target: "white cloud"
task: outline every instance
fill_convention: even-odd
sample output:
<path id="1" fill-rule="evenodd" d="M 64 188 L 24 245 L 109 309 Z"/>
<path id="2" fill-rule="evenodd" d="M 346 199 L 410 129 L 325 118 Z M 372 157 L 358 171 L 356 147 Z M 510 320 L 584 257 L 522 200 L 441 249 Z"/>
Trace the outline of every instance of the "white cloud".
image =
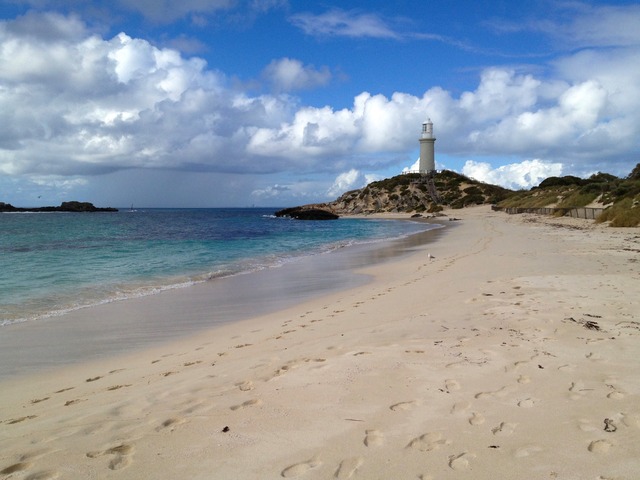
<path id="1" fill-rule="evenodd" d="M 308 179 L 296 181 L 290 183 L 269 185 L 254 189 L 251 193 L 251 197 L 260 205 L 272 205 L 281 206 L 293 204 L 302 204 L 322 201 L 331 199 L 327 195 L 326 188 L 326 182 L 322 179 Z"/>
<path id="2" fill-rule="evenodd" d="M 84 178 L 60 177 L 52 176 L 34 176 L 29 180 L 36 185 L 43 187 L 48 187 L 58 189 L 68 189 L 73 187 L 86 185 L 89 182 Z"/>
<path id="3" fill-rule="evenodd" d="M 274 60 L 263 70 L 263 77 L 272 84 L 276 91 L 291 91 L 309 89 L 328 84 L 332 77 L 331 73 L 327 67 L 323 67 L 318 70 L 313 66 L 306 66 L 299 60 L 287 58 Z"/>
<path id="4" fill-rule="evenodd" d="M 539 184 L 543 180 L 551 176 L 561 176 L 563 168 L 561 163 L 547 163 L 538 159 L 534 159 L 494 168 L 488 163 L 469 160 L 463 165 L 462 173 L 467 176 L 482 182 L 501 186 L 512 189 L 528 189 Z"/>
<path id="5" fill-rule="evenodd" d="M 328 190 L 327 193 L 329 197 L 336 197 L 347 191 L 365 186 L 367 182 L 365 176 L 359 171 L 355 169 L 352 169 L 347 172 L 342 173 L 338 175 L 333 184 Z"/>
<path id="6" fill-rule="evenodd" d="M 597 46 L 604 47 L 637 46 L 640 42 L 640 31 L 637 27 L 640 23 L 640 5 L 617 6 L 613 5 L 589 6 L 568 3 L 564 6 L 577 8 L 576 13 L 567 24 L 563 26 L 549 22 L 545 22 L 545 29 L 549 34 L 559 36 L 571 45 L 581 47 L 590 47 Z"/>
<path id="7" fill-rule="evenodd" d="M 250 194 L 254 197 L 262 199 L 266 199 L 279 197 L 284 194 L 288 194 L 291 192 L 291 188 L 289 186 L 276 184 L 274 185 L 265 187 L 265 188 L 255 190 Z"/>
<path id="8" fill-rule="evenodd" d="M 200 164 L 204 168 L 229 168 L 225 159 L 236 158 L 238 171 L 257 166 L 248 161 L 244 148 L 252 132 L 251 127 L 270 126 L 288 116 L 291 105 L 288 99 L 271 96 L 248 98 L 227 88 L 225 77 L 206 68 L 206 62 L 197 58 L 185 59 L 175 50 L 159 49 L 144 40 L 134 39 L 122 33 L 108 41 L 95 36 L 47 38 L 38 38 L 38 32 L 78 30 L 64 25 L 69 22 L 75 25 L 76 19 L 53 15 L 34 16 L 29 21 L 29 32 L 23 27 L 18 35 L 12 22 L 0 23 L 0 121 L 9 127 L 0 131 L 0 171 L 10 174 L 92 174 L 132 167 L 183 167 Z"/>
<path id="9" fill-rule="evenodd" d="M 309 13 L 304 13 L 293 15 L 289 20 L 295 25 L 309 35 L 320 36 L 372 37 L 375 38 L 397 38 L 398 34 L 385 21 L 375 14 L 365 13 L 360 13 L 353 11 L 346 11 L 339 9 L 333 9 L 322 14 L 316 15 Z"/>
<path id="10" fill-rule="evenodd" d="M 210 68 L 205 61 L 197 57 L 185 58 L 175 50 L 159 48 L 147 41 L 122 33 L 108 40 L 90 33 L 78 17 L 36 13 L 11 21 L 0 22 L 0 150 L 0 172 L 7 174 L 78 176 L 107 173 L 132 168 L 149 168 L 236 173 L 262 173 L 283 172 L 336 174 L 346 172 L 373 172 L 393 167 L 417 149 L 420 126 L 428 114 L 434 122 L 437 152 L 464 158 L 505 156 L 540 159 L 542 166 L 572 164 L 575 170 L 604 170 L 603 159 L 610 161 L 613 169 L 626 173 L 640 148 L 640 50 L 629 47 L 578 51 L 555 61 L 552 79 L 503 68 L 487 68 L 481 75 L 477 88 L 457 95 L 435 86 L 418 96 L 400 92 L 388 96 L 366 92 L 356 95 L 350 108 L 314 107 L 299 104 L 301 99 L 284 94 L 252 95 L 231 87 L 225 75 Z M 290 90 L 318 86 L 330 80 L 330 71 L 287 58 L 273 61 L 264 73 L 282 89 Z M 345 34 L 384 35 L 384 26 L 371 17 L 337 11 L 333 17 L 323 17 L 327 26 Z M 537 177 L 509 166 L 499 171 L 515 185 L 528 185 Z M 306 185 L 323 194 L 330 188 L 314 186 Z M 212 2 L 202 9 L 224 4 Z M 480 171 L 477 163 L 467 167 Z"/>
<path id="11" fill-rule="evenodd" d="M 534 79 L 531 75 L 516 75 L 514 71 L 496 68 L 490 68 L 482 72 L 479 87 L 473 92 L 465 92 L 460 96 L 459 107 L 464 111 L 477 123 L 502 117 L 529 109 L 535 105 L 538 97 L 538 90 L 542 81 Z"/>
<path id="12" fill-rule="evenodd" d="M 419 171 L 420 157 L 418 157 L 414 163 L 410 166 L 406 167 L 405 166 L 402 170 L 403 173 L 415 172 Z"/>

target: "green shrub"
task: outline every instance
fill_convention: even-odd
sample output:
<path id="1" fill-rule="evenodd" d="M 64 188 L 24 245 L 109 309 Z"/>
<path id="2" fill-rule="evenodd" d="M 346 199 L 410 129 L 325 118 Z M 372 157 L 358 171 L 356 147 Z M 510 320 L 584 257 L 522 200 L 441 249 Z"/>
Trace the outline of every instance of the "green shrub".
<path id="1" fill-rule="evenodd" d="M 585 181 L 578 177 L 572 176 L 556 177 L 552 176 L 544 180 L 540 183 L 538 188 L 547 188 L 553 186 L 582 185 Z"/>
<path id="2" fill-rule="evenodd" d="M 634 200 L 630 198 L 626 198 L 607 208 L 603 212 L 596 220 L 597 223 L 600 223 L 609 221 L 611 227 L 635 227 L 640 225 L 640 208 L 634 205 Z"/>
<path id="3" fill-rule="evenodd" d="M 557 206 L 570 208 L 571 207 L 583 207 L 594 201 L 599 195 L 598 193 L 584 193 L 581 190 L 575 191 L 561 201 Z"/>
<path id="4" fill-rule="evenodd" d="M 463 188 L 463 192 L 469 195 L 475 195 L 482 194 L 482 190 L 477 186 L 471 186 L 464 189 Z"/>

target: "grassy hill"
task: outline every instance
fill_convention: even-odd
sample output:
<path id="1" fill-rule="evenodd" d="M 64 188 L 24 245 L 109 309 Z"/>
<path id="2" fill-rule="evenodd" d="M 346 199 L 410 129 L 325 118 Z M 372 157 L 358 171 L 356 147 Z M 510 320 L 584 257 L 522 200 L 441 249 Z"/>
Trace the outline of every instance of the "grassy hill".
<path id="1" fill-rule="evenodd" d="M 598 207 L 606 209 L 597 219 L 598 222 L 609 222 L 612 227 L 632 227 L 640 225 L 640 164 L 638 164 L 628 177 L 623 179 L 604 173 L 599 173 L 585 179 L 572 176 L 556 177 L 549 177 L 531 190 L 514 192 L 513 194 L 497 203 L 497 206 L 505 208 L 514 207 L 527 208 L 555 207 L 560 208 L 583 207 Z"/>
<path id="2" fill-rule="evenodd" d="M 386 212 L 431 213 L 442 210 L 442 203 L 452 208 L 461 208 L 472 205 L 498 202 L 513 194 L 510 190 L 497 186 L 483 183 L 469 178 L 454 172 L 445 170 L 435 175 L 434 182 L 438 193 L 441 198 L 441 203 L 435 202 L 429 193 L 427 185 L 420 182 L 421 176 L 417 174 L 404 174 L 387 179 L 373 182 L 362 189 L 347 192 L 333 202 L 323 205 L 338 214 L 365 214 Z"/>
<path id="3" fill-rule="evenodd" d="M 596 221 L 609 222 L 611 226 L 640 226 L 640 163 L 626 178 L 622 179 L 606 173 L 598 173 L 586 179 L 573 176 L 549 177 L 538 186 L 529 190 L 515 191 L 478 181 L 452 171 L 444 170 L 434 175 L 434 183 L 440 198 L 436 202 L 419 174 L 405 174 L 374 182 L 361 189 L 346 192 L 333 202 L 301 206 L 301 209 L 313 208 L 327 210 L 338 215 L 385 213 L 435 213 L 446 207 L 456 209 L 479 204 L 491 204 L 500 207 L 534 208 L 551 207 L 560 208 L 597 207 L 606 209 Z"/>

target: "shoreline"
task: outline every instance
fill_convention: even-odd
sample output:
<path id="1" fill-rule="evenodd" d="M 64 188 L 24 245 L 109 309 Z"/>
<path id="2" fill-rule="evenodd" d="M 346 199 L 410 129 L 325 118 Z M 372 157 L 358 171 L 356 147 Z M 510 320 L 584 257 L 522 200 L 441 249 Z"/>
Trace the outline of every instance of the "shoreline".
<path id="1" fill-rule="evenodd" d="M 8 272 L 17 271 L 15 275 L 5 276 L 4 304 L 0 305 L 0 327 L 54 317 L 60 318 L 74 311 L 124 300 L 154 295 L 167 290 L 186 288 L 194 285 L 282 266 L 307 256 L 321 254 L 349 246 L 388 241 L 408 235 L 422 228 L 421 223 L 372 222 L 360 232 L 356 222 L 348 221 L 336 228 L 318 227 L 323 233 L 307 240 L 293 243 L 281 232 L 291 230 L 301 234 L 306 229 L 286 226 L 306 223 L 279 219 L 267 214 L 271 210 L 261 209 L 255 212 L 244 209 L 204 209 L 204 216 L 197 210 L 185 209 L 184 216 L 181 210 L 158 209 L 139 218 L 125 213 L 118 216 L 93 216 L 75 215 L 70 222 L 77 236 L 84 227 L 93 228 L 96 220 L 104 233 L 81 240 L 79 255 L 89 264 L 96 262 L 96 270 L 87 276 L 80 273 L 87 270 L 83 263 L 62 261 L 47 264 L 47 254 L 62 254 L 66 240 L 47 245 L 47 241 L 31 243 L 20 238 L 20 230 L 46 228 L 46 222 L 36 222 L 32 225 L 19 223 L 9 225 Z M 252 233 L 246 238 L 230 238 L 228 243 L 220 246 L 216 226 L 206 225 L 213 230 L 213 241 L 196 241 L 193 257 L 182 253 L 179 242 L 159 242 L 145 255 L 141 236 L 131 233 L 148 222 L 199 222 L 211 215 L 214 222 L 220 222 L 220 227 L 231 218 L 258 230 L 257 235 L 273 229 L 276 241 L 250 242 Z M 56 220 L 50 228 L 63 230 L 68 227 L 65 220 Z M 121 251 L 115 256 L 108 250 L 112 240 Z M 125 243 L 120 244 L 118 229 L 127 231 Z M 170 255 L 168 268 L 163 268 L 163 255 Z M 359 233 L 350 237 L 348 224 L 353 226 Z M 235 217 L 228 212 L 242 212 Z M 275 246 L 263 248 L 260 243 Z M 119 218 L 114 225 L 109 219 Z M 23 255 L 29 256 L 28 260 L 20 260 Z M 243 245 L 243 240 L 250 241 L 248 246 Z M 283 248 L 282 239 L 289 248 Z M 187 230 L 193 226 L 183 225 Z M 359 223 L 368 221 L 360 218 Z M 184 243 L 185 251 L 190 250 Z"/>
<path id="2" fill-rule="evenodd" d="M 443 228 L 435 228 L 403 237 L 374 242 L 365 242 L 320 253 L 302 256 L 276 266 L 212 279 L 189 285 L 184 288 L 172 288 L 146 295 L 90 305 L 68 311 L 61 315 L 44 316 L 33 321 L 18 322 L 0 327 L 0 381 L 20 375 L 52 370 L 76 363 L 114 356 L 171 342 L 201 331 L 286 308 L 315 297 L 365 284 L 368 279 L 355 271 L 370 263 L 381 263 L 406 254 L 413 246 L 433 241 L 443 234 Z M 394 220 L 405 220 L 401 215 Z"/>
<path id="3" fill-rule="evenodd" d="M 640 442 L 640 329 L 637 262 L 640 243 L 638 229 L 616 229 L 530 216 L 511 216 L 479 207 L 452 212 L 462 220 L 438 242 L 413 248 L 410 254 L 357 271 L 372 278 L 370 282 L 307 300 L 287 308 L 134 353 L 62 369 L 54 375 L 14 379 L 1 383 L 4 401 L 0 409 L 0 428 L 7 434 L 0 442 L 0 472 L 14 478 L 163 478 L 220 479 L 303 478 L 431 479 L 634 478 L 640 469 L 637 446 Z"/>

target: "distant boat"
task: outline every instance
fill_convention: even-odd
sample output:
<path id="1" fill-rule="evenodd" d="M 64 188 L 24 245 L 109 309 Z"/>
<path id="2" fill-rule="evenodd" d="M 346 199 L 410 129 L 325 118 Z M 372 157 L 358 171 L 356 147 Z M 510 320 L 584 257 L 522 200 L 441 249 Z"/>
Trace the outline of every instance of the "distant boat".
<path id="1" fill-rule="evenodd" d="M 133 204 L 132 203 L 129 211 L 129 212 L 134 213 L 132 212 L 136 212 L 138 211 L 133 208 Z"/>

